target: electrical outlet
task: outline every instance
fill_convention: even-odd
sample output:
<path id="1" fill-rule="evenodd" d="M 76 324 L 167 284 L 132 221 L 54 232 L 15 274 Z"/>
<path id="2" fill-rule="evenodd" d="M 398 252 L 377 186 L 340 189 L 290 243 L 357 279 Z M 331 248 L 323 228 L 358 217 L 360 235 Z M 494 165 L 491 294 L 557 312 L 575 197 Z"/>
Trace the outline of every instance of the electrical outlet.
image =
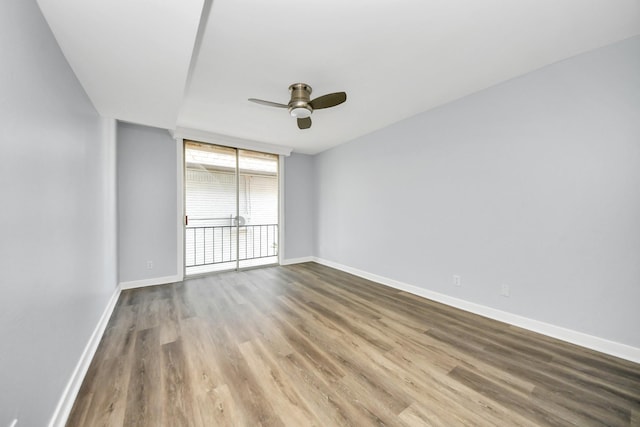
<path id="1" fill-rule="evenodd" d="M 509 297 L 510 293 L 510 288 L 508 284 L 502 284 L 501 289 L 501 295 L 505 297 Z"/>
<path id="2" fill-rule="evenodd" d="M 458 275 L 453 275 L 453 285 L 458 287 L 461 286 L 461 277 Z"/>
<path id="3" fill-rule="evenodd" d="M 148 262 L 147 260 L 147 269 L 153 269 L 153 261 L 149 260 Z"/>

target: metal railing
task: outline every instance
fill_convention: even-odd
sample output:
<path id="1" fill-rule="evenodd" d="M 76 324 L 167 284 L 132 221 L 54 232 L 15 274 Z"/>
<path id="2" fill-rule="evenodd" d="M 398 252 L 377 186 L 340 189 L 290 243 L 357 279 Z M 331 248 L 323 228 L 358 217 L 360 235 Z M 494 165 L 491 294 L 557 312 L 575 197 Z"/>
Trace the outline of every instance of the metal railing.
<path id="1" fill-rule="evenodd" d="M 237 257 L 239 261 L 278 256 L 278 224 L 260 224 L 258 225 L 242 225 L 237 227 L 232 225 L 216 226 L 186 226 L 185 231 L 185 259 L 186 267 L 204 266 L 236 261 Z"/>

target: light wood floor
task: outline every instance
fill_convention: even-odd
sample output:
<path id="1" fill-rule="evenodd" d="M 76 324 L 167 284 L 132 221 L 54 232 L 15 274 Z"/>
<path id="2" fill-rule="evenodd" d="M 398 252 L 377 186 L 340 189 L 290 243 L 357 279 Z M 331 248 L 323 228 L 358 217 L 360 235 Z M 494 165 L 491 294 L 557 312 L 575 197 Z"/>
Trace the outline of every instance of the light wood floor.
<path id="1" fill-rule="evenodd" d="M 312 263 L 228 273 L 178 283 L 123 292 L 69 418 L 68 426 L 309 426 L 370 425 L 407 426 L 544 426 L 640 426 L 640 365 L 607 356 L 461 311 Z"/>

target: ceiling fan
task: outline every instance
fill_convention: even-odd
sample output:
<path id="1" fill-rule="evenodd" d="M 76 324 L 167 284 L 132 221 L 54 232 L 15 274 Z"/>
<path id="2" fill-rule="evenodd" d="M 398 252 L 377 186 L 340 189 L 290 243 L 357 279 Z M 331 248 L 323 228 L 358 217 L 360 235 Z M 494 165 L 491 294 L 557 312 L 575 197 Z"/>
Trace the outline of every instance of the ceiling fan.
<path id="1" fill-rule="evenodd" d="M 300 129 L 307 129 L 311 127 L 312 122 L 310 117 L 314 110 L 333 107 L 345 102 L 347 97 L 345 92 L 339 92 L 327 94 L 314 99 L 310 101 L 310 95 L 313 89 L 305 83 L 295 83 L 290 86 L 291 98 L 288 104 L 284 104 L 253 98 L 249 98 L 248 100 L 259 104 L 281 108 L 287 108 L 291 116 L 297 118 L 297 124 Z"/>

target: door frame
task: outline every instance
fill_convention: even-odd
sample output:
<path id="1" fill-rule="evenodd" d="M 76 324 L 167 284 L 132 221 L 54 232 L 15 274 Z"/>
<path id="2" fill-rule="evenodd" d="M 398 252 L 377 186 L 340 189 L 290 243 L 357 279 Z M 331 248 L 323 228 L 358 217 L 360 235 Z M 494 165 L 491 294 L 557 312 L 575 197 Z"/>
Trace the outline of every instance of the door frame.
<path id="1" fill-rule="evenodd" d="M 176 270 L 179 282 L 185 279 L 184 241 L 184 221 L 185 217 L 184 206 L 184 184 L 185 180 L 184 161 L 184 140 L 191 140 L 232 147 L 264 152 L 279 155 L 278 169 L 279 181 L 279 240 L 278 263 L 282 264 L 285 254 L 285 193 L 284 189 L 285 171 L 284 165 L 286 157 L 290 156 L 293 148 L 288 146 L 278 145 L 255 141 L 179 126 L 174 130 L 168 131 L 176 142 L 176 207 L 176 249 L 177 255 Z"/>
<path id="2" fill-rule="evenodd" d="M 281 265 L 284 254 L 284 168 L 283 166 L 285 154 L 269 152 L 257 147 L 244 147 L 225 145 L 218 142 L 202 141 L 189 138 L 175 138 L 176 143 L 178 166 L 178 216 L 178 265 L 180 279 L 200 277 L 221 272 L 239 271 L 276 265 Z M 278 224 L 278 254 L 275 263 L 252 266 L 241 267 L 240 250 L 240 228 L 239 221 L 235 220 L 236 240 L 235 267 L 225 270 L 191 274 L 187 275 L 185 258 L 186 248 L 186 191 L 185 187 L 186 181 L 185 149 L 188 141 L 235 149 L 235 196 L 236 200 L 235 213 L 235 218 L 238 218 L 240 211 L 240 170 L 239 166 L 240 156 L 240 150 L 260 152 L 277 156 L 277 184 L 278 192 L 277 205 L 278 213 L 277 218 Z"/>

